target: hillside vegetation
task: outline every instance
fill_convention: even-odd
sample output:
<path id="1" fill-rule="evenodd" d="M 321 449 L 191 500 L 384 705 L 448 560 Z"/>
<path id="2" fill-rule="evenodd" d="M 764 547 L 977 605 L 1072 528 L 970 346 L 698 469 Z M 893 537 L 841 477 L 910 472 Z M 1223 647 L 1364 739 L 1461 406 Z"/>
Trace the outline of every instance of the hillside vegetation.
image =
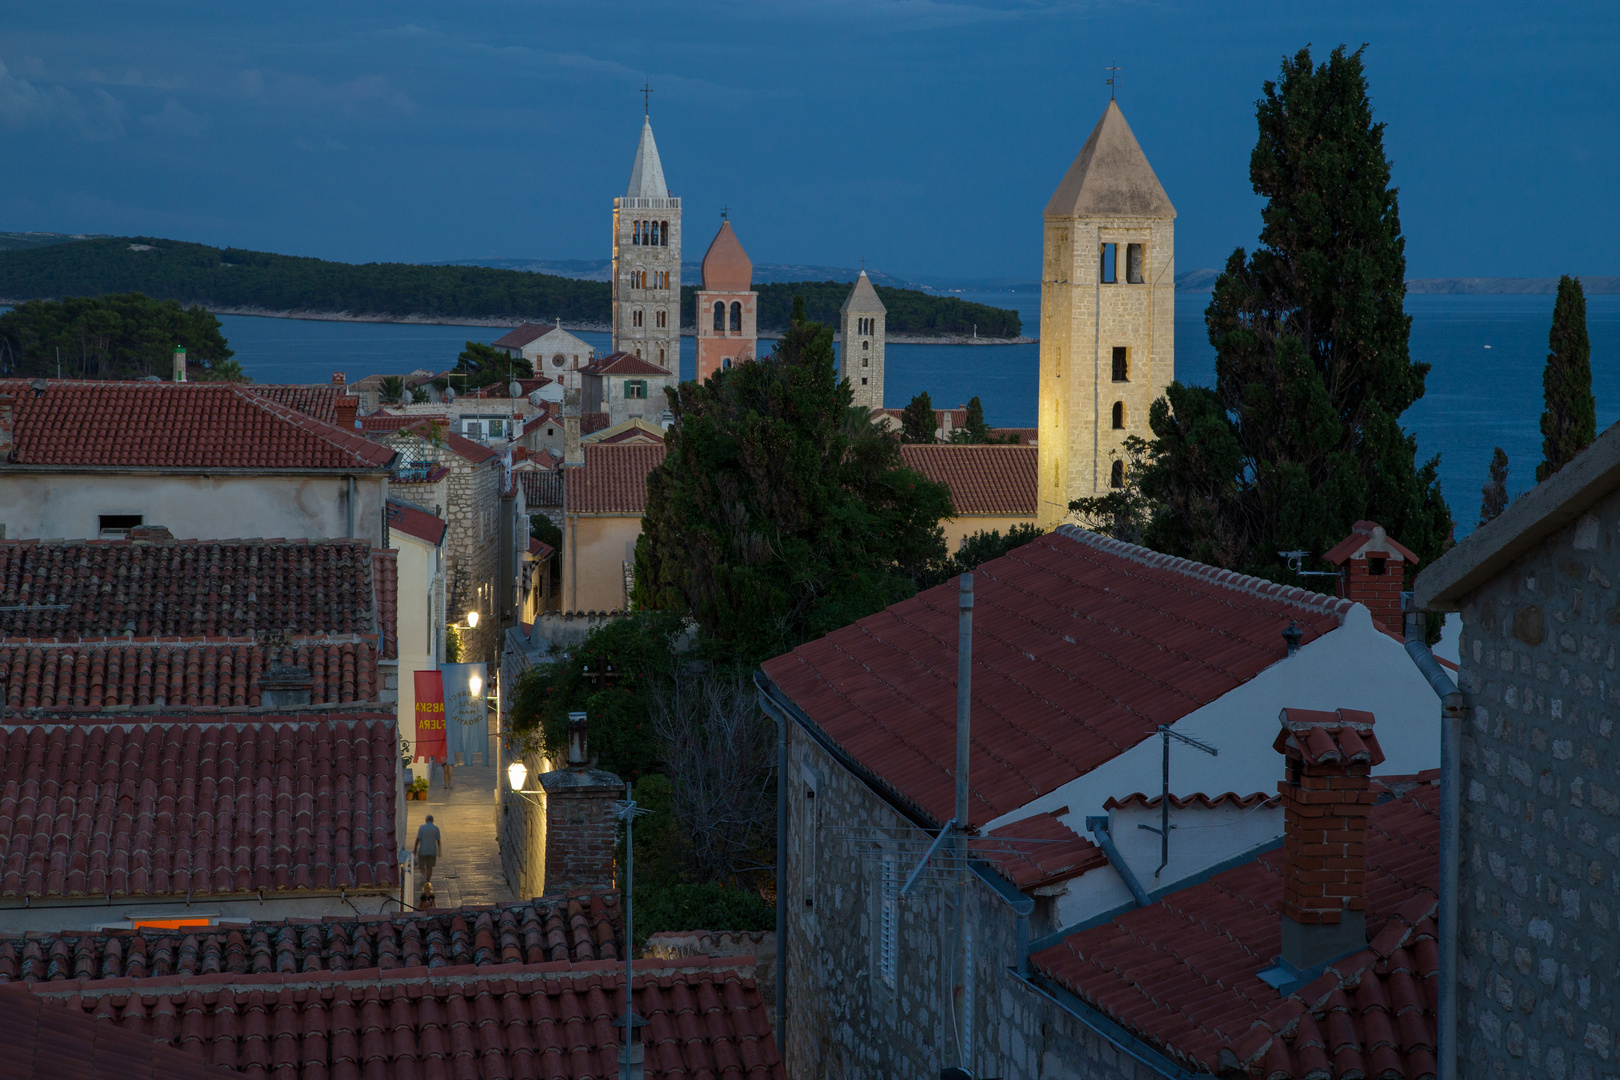
<path id="1" fill-rule="evenodd" d="M 611 285 L 547 274 L 472 266 L 428 266 L 399 263 L 354 264 L 145 237 L 79 239 L 0 252 L 0 300 L 13 301 L 140 292 L 154 298 L 218 309 L 238 308 L 401 318 L 548 320 L 608 324 L 611 316 Z M 917 291 L 877 286 L 888 311 L 889 333 L 970 334 L 991 337 L 1017 336 L 1021 329 L 1017 313 Z M 766 331 L 786 329 L 794 295 L 804 296 L 808 317 L 832 325 L 851 285 L 829 281 L 760 285 L 759 328 Z M 695 288 L 682 288 L 683 325 L 692 326 Z"/>

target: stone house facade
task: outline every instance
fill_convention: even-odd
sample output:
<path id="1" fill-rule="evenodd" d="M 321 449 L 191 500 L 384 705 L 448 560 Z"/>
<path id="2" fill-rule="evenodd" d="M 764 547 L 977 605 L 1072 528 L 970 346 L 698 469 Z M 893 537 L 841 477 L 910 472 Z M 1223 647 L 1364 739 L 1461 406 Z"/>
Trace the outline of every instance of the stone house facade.
<path id="1" fill-rule="evenodd" d="M 1615 743 L 1620 704 L 1620 595 L 1620 429 L 1610 428 L 1578 457 L 1469 536 L 1418 577 L 1414 600 L 1422 610 L 1462 612 L 1459 686 L 1469 705 L 1459 738 L 1457 798 L 1459 807 L 1457 1040 L 1461 1076 L 1580 1078 L 1615 1075 L 1620 1049 L 1620 758 Z"/>

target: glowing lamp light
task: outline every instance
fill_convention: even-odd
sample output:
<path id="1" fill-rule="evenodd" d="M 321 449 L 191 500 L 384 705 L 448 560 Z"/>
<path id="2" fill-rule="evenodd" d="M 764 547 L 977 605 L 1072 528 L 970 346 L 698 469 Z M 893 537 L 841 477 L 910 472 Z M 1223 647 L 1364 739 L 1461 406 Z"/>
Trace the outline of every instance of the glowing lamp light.
<path id="1" fill-rule="evenodd" d="M 482 677 L 476 673 L 472 673 L 469 679 L 469 689 L 472 697 L 477 698 L 482 694 L 484 686 Z"/>
<path id="2" fill-rule="evenodd" d="M 474 610 L 467 612 L 466 617 L 468 627 L 475 629 L 478 624 L 479 618 L 479 612 Z"/>
<path id="3" fill-rule="evenodd" d="M 507 769 L 510 786 L 513 791 L 522 791 L 527 775 L 526 765 L 520 760 L 513 760 Z"/>

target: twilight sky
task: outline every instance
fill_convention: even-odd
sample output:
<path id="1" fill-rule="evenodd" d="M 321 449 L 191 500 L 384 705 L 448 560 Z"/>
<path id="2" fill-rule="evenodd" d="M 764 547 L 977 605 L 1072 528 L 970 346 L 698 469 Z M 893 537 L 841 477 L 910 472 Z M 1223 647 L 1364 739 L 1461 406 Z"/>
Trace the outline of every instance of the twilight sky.
<path id="1" fill-rule="evenodd" d="M 1332 2 L 814 0 L 538 3 L 49 3 L 0 1 L 0 230 L 136 233 L 355 261 L 476 257 L 607 258 L 611 199 L 625 188 L 641 116 L 643 79 L 652 81 L 652 118 L 672 191 L 685 199 L 687 258 L 700 258 L 724 204 L 754 261 L 854 265 L 860 257 L 895 274 L 957 277 L 1038 276 L 1041 209 L 1106 104 L 1105 65 L 1123 67 L 1119 102 L 1177 208 L 1178 270 L 1219 266 L 1235 245 L 1253 245 L 1259 206 L 1246 178 L 1257 96 L 1285 52 L 1366 42 L 1373 98 L 1393 161 L 1412 277 L 1620 274 L 1620 32 L 1613 1 L 1536 3 Z"/>

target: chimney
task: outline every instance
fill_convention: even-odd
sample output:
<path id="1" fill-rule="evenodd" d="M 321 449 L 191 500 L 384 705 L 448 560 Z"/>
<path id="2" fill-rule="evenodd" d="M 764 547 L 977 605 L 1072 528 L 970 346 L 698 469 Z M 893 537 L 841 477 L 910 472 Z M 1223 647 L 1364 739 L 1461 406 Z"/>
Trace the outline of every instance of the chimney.
<path id="1" fill-rule="evenodd" d="M 568 767 L 541 775 L 537 781 L 545 793 L 544 890 L 545 895 L 583 890 L 600 891 L 615 887 L 617 831 L 614 802 L 624 797 L 624 783 L 617 775 L 589 767 L 585 713 L 570 713 Z"/>
<path id="2" fill-rule="evenodd" d="M 332 386 L 342 387 L 346 385 L 346 374 L 343 372 L 333 372 L 331 379 Z"/>
<path id="3" fill-rule="evenodd" d="M 1365 520 L 1354 523 L 1352 534 L 1324 555 L 1324 559 L 1340 569 L 1336 595 L 1362 604 L 1367 607 L 1375 623 L 1397 636 L 1404 636 L 1404 621 L 1401 606 L 1401 593 L 1405 586 L 1405 572 L 1416 565 L 1419 557 L 1392 538 L 1375 522 Z"/>
<path id="4" fill-rule="evenodd" d="M 183 383 L 187 381 L 187 352 L 183 346 L 176 346 L 173 353 L 173 381 L 177 383 Z"/>
<path id="5" fill-rule="evenodd" d="M 357 411 L 359 400 L 358 396 L 344 393 L 337 396 L 335 400 L 336 426 L 347 430 L 355 428 Z"/>
<path id="6" fill-rule="evenodd" d="M 266 667 L 258 681 L 260 695 L 259 706 L 266 709 L 285 708 L 310 705 L 313 682 L 311 673 L 308 669 L 281 662 L 279 658 Z"/>
<path id="7" fill-rule="evenodd" d="M 0 462 L 5 462 L 10 460 L 14 442 L 15 410 L 15 398 L 9 395 L 0 395 Z"/>
<path id="8" fill-rule="evenodd" d="M 175 539 L 170 529 L 161 525 L 147 524 L 131 527 L 127 533 L 127 539 L 134 541 L 166 541 Z"/>
<path id="9" fill-rule="evenodd" d="M 565 390 L 561 413 L 564 436 L 564 463 L 571 465 L 583 463 L 583 452 L 580 440 L 580 418 L 581 414 L 580 401 L 581 392 L 577 389 Z"/>
<path id="10" fill-rule="evenodd" d="M 1281 728 L 1273 747 L 1285 755 L 1286 778 L 1278 784 L 1285 817 L 1280 967 L 1294 977 L 1366 945 L 1366 846 L 1369 816 L 1375 797 L 1370 788 L 1370 770 L 1385 759 L 1373 732 L 1374 716 L 1367 712 L 1345 709 L 1329 712 L 1287 708 L 1280 713 Z"/>

